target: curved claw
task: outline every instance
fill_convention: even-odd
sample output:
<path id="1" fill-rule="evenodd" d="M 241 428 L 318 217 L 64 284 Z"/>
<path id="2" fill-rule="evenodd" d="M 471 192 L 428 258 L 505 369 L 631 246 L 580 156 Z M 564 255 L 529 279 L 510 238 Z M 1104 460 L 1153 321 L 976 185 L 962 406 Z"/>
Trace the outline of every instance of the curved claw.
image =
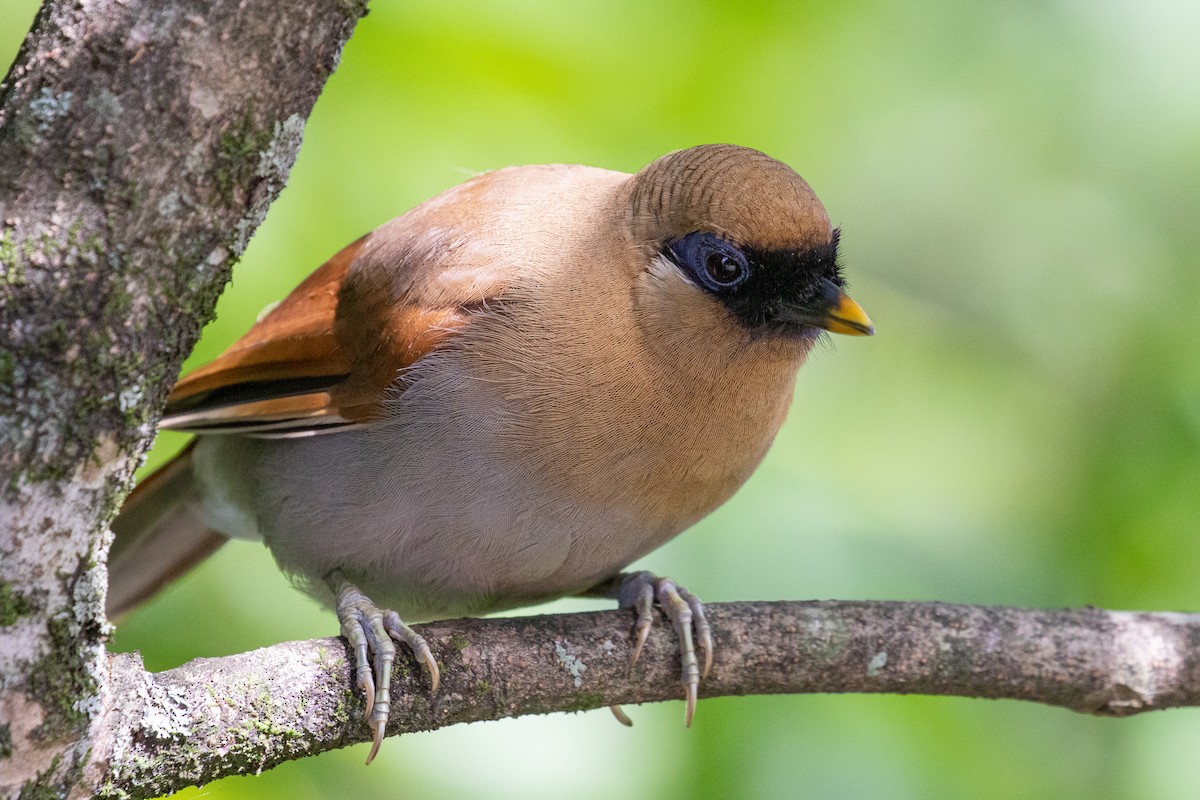
<path id="1" fill-rule="evenodd" d="M 365 763 L 370 764 L 380 749 L 390 717 L 390 689 L 392 670 L 397 653 L 395 642 L 404 642 L 412 649 L 417 659 L 430 674 L 432 689 L 436 693 L 440 683 L 440 671 L 426 640 L 406 625 L 395 611 L 381 611 L 356 587 L 335 571 L 327 579 L 337 598 L 336 608 L 342 632 L 354 650 L 357 687 L 364 692 L 366 721 L 373 732 L 372 747 Z M 375 657 L 371 665 L 371 654 Z"/>
<path id="2" fill-rule="evenodd" d="M 714 646 L 711 628 L 700 600 L 670 579 L 659 578 L 646 571 L 627 576 L 616 593 L 620 607 L 633 610 L 637 616 L 634 648 L 630 664 L 631 668 L 637 663 L 653 622 L 653 607 L 656 601 L 670 621 L 678 637 L 681 662 L 681 681 L 685 697 L 685 724 L 690 727 L 696 710 L 699 682 L 710 674 L 713 661 Z M 704 655 L 702 669 L 697 658 L 697 645 Z"/>
<path id="3" fill-rule="evenodd" d="M 383 625 L 389 637 L 397 641 L 406 643 L 410 648 L 418 661 L 430 675 L 431 685 L 431 692 L 436 693 L 440 685 L 440 670 L 427 642 L 423 637 L 402 621 L 397 612 L 389 610 L 383 614 Z"/>
<path id="4" fill-rule="evenodd" d="M 370 662 L 370 654 L 373 647 L 372 637 L 357 603 L 358 598 L 339 590 L 338 601 L 338 613 L 342 634 L 349 642 L 355 653 L 356 685 L 364 694 L 366 709 L 366 715 L 369 719 L 374 709 L 376 701 L 376 686 Z"/>
<path id="5" fill-rule="evenodd" d="M 659 579 L 656 584 L 658 602 L 672 623 L 680 642 L 681 668 L 681 682 L 685 690 L 685 725 L 690 727 L 696 706 L 700 671 L 696 657 L 693 633 L 693 615 L 691 606 L 684 598 L 687 592 L 668 579 Z"/>
<path id="6" fill-rule="evenodd" d="M 685 727 L 691 727 L 697 703 L 698 685 L 698 683 L 685 683 Z"/>
<path id="7" fill-rule="evenodd" d="M 375 702 L 375 688 L 373 680 L 369 682 L 369 686 L 363 687 L 366 708 L 365 715 L 369 721 L 369 719 L 373 711 Z"/>
<path id="8" fill-rule="evenodd" d="M 357 682 L 358 687 L 364 694 L 366 708 L 365 713 L 369 719 L 374 707 L 376 694 L 375 687 L 375 682 L 369 667 L 359 667 L 357 668 L 358 677 Z M 363 657 L 364 664 L 366 661 L 366 656 Z"/>
<path id="9" fill-rule="evenodd" d="M 371 749 L 366 759 L 365 764 L 370 765 L 378 753 L 382 743 L 386 726 L 386 720 L 373 725 L 374 731 L 374 735 Z"/>
<path id="10" fill-rule="evenodd" d="M 704 663 L 701 675 L 701 680 L 706 679 L 710 673 L 713 661 L 713 645 L 712 630 L 707 618 L 703 604 L 699 599 L 682 587 L 678 587 L 678 591 L 682 599 L 687 603 L 692 615 L 692 622 L 698 645 L 704 654 Z"/>
<path id="11" fill-rule="evenodd" d="M 636 666 L 649 635 L 653 620 L 654 587 L 651 581 L 638 582 L 634 589 L 634 596 L 631 606 L 637 614 L 637 621 L 635 625 L 635 644 L 629 668 Z"/>

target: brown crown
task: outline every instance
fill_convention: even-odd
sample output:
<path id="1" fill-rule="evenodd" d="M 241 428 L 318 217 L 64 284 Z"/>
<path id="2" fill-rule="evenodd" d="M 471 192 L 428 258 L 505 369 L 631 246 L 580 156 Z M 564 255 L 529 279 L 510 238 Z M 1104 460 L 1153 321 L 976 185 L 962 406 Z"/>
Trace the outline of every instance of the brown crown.
<path id="1" fill-rule="evenodd" d="M 698 146 L 666 154 L 644 168 L 631 179 L 629 191 L 630 222 L 636 237 L 647 242 L 661 242 L 698 230 L 715 232 L 743 246 L 766 250 L 791 249 L 830 242 L 832 235 L 828 214 L 808 184 L 790 167 L 757 150 L 728 144 Z"/>

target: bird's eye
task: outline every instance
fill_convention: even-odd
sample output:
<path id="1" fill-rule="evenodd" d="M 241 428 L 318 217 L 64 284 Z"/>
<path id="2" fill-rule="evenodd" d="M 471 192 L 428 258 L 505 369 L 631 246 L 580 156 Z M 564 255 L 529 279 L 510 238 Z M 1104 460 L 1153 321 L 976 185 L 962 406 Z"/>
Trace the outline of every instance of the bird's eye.
<path id="1" fill-rule="evenodd" d="M 736 289 L 749 277 L 751 269 L 745 254 L 733 244 L 709 232 L 693 232 L 668 244 L 668 251 L 675 263 L 685 270 L 696 282 L 712 292 L 723 293 Z"/>
<path id="2" fill-rule="evenodd" d="M 743 266 L 727 254 L 720 252 L 711 252 L 706 256 L 705 265 L 705 270 L 710 279 L 715 283 L 722 286 L 732 286 L 737 284 L 743 276 L 744 270 Z"/>

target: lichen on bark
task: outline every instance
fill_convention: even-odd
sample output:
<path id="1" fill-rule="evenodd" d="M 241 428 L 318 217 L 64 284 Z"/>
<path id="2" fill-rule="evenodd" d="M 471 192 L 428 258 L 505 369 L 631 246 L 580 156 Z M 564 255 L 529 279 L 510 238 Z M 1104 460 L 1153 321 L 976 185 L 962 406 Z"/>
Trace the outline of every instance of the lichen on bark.
<path id="1" fill-rule="evenodd" d="M 12 68 L 0 86 L 0 520 L 0 731 L 0 794 L 61 794 L 98 768 L 96 754 L 105 751 L 97 725 L 109 680 L 104 613 L 106 528 L 151 437 L 161 402 L 247 241 L 287 177 L 307 115 L 365 5 L 335 0 L 302 0 L 282 6 L 265 1 L 95 0 L 45 3 Z"/>

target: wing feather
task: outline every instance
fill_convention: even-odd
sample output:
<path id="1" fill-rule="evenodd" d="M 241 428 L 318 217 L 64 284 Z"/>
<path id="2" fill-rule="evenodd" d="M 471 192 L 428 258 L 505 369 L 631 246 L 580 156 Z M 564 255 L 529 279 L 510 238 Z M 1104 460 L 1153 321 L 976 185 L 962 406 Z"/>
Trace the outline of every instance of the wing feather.
<path id="1" fill-rule="evenodd" d="M 319 268 L 218 358 L 181 379 L 169 396 L 161 428 L 207 434 L 234 434 L 270 438 L 317 435 L 369 423 L 377 417 L 383 399 L 398 382 L 403 370 L 450 337 L 466 320 L 469 303 L 429 309 L 394 287 L 412 286 L 412 265 L 360 258 L 372 234 L 366 235 L 339 252 Z M 425 276 L 436 276 L 436 253 L 424 252 L 425 263 L 417 265 Z"/>

